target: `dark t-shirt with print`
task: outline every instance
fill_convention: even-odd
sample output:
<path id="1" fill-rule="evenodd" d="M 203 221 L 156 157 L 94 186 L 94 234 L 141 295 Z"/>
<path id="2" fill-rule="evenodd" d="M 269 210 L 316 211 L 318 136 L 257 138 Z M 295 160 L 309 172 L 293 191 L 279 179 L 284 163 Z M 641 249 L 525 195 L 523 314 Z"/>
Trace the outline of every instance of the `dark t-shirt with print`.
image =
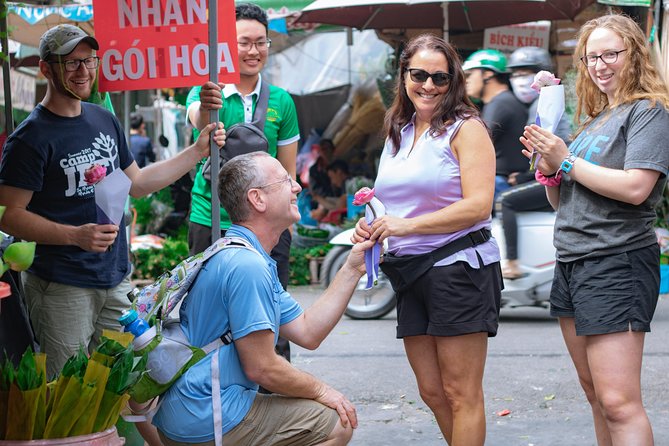
<path id="1" fill-rule="evenodd" d="M 107 168 L 107 175 L 117 169 L 126 169 L 133 161 L 119 122 L 111 113 L 97 105 L 82 103 L 81 115 L 72 118 L 55 115 L 39 104 L 7 140 L 0 167 L 0 184 L 34 192 L 27 210 L 57 223 L 76 226 L 97 222 L 94 187 L 87 185 L 84 179 L 84 171 L 93 164 L 97 163 Z M 129 272 L 129 264 L 124 222 L 122 222 L 117 238 L 109 250 L 103 253 L 87 252 L 76 246 L 68 245 L 38 245 L 34 262 L 29 271 L 46 280 L 86 288 L 110 288 L 118 285 Z"/>

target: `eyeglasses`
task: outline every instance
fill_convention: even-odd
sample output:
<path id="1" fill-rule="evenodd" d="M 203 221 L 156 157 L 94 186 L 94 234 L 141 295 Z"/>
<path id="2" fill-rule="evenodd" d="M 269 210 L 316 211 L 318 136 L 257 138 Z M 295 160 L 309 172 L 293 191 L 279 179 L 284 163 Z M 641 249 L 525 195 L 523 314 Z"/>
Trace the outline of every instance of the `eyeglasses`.
<path id="1" fill-rule="evenodd" d="M 92 56 L 87 58 L 81 59 L 72 59 L 60 61 L 50 61 L 47 63 L 54 64 L 60 64 L 64 66 L 66 72 L 73 72 L 78 70 L 83 62 L 85 68 L 90 69 L 96 69 L 99 65 L 99 57 L 95 56 Z"/>
<path id="2" fill-rule="evenodd" d="M 283 184 L 281 183 L 289 182 L 292 187 L 293 180 L 292 178 L 289 174 L 286 178 L 276 181 L 268 183 L 263 185 L 257 186 L 252 187 L 252 189 L 261 189 L 278 184 Z"/>
<path id="3" fill-rule="evenodd" d="M 596 66 L 598 59 L 600 59 L 606 64 L 612 64 L 616 62 L 618 58 L 619 53 L 626 51 L 626 49 L 616 51 L 609 51 L 605 52 L 600 55 L 596 55 L 592 54 L 583 56 L 579 59 L 587 66 L 592 67 Z"/>
<path id="4" fill-rule="evenodd" d="M 258 51 L 262 51 L 268 49 L 271 45 L 271 39 L 266 39 L 268 40 L 263 40 L 255 42 L 251 42 L 247 41 L 238 42 L 238 48 L 246 51 L 250 50 L 254 45 Z"/>
<path id="5" fill-rule="evenodd" d="M 406 71 L 408 71 L 413 82 L 422 83 L 426 82 L 428 78 L 431 78 L 434 85 L 440 87 L 447 85 L 451 81 L 452 75 L 448 73 L 443 72 L 429 73 L 425 70 L 414 68 L 407 68 Z"/>

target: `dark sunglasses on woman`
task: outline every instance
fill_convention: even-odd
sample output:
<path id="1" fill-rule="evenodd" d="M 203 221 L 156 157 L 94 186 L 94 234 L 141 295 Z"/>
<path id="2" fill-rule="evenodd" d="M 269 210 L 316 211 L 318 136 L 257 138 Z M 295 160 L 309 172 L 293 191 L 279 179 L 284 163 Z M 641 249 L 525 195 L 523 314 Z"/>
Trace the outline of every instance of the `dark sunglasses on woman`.
<path id="1" fill-rule="evenodd" d="M 408 71 L 413 82 L 422 83 L 426 82 L 428 78 L 431 78 L 434 85 L 440 87 L 447 85 L 450 81 L 452 76 L 448 73 L 443 72 L 429 73 L 425 70 L 414 68 L 407 68 L 406 71 Z"/>

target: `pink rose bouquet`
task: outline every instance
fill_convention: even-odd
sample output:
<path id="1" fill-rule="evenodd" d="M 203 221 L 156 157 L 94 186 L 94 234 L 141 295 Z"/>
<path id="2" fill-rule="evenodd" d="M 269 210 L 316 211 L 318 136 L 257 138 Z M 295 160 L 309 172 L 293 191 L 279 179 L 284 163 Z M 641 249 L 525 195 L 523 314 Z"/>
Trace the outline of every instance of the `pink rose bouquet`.
<path id="1" fill-rule="evenodd" d="M 92 166 L 85 170 L 84 175 L 85 182 L 89 185 L 93 185 L 101 181 L 105 177 L 107 172 L 106 168 L 97 163 L 92 165 Z"/>
<path id="2" fill-rule="evenodd" d="M 539 71 L 535 76 L 534 81 L 531 85 L 531 88 L 538 92 L 541 92 L 541 88 L 555 85 L 559 85 L 561 80 L 555 77 L 554 74 L 547 71 Z"/>
<path id="3" fill-rule="evenodd" d="M 375 192 L 373 188 L 364 187 L 354 194 L 353 204 L 357 206 L 366 205 L 365 219 L 369 225 L 380 215 L 385 214 L 385 206 L 374 196 Z M 378 275 L 381 247 L 380 243 L 376 243 L 369 249 L 365 253 L 365 260 L 367 275 L 367 283 L 366 290 L 378 284 Z"/>
<path id="4" fill-rule="evenodd" d="M 556 78 L 554 74 L 547 71 L 539 71 L 535 76 L 534 81 L 530 87 L 539 92 L 535 124 L 542 128 L 555 132 L 565 108 L 564 87 L 560 84 L 561 80 Z M 534 150 L 530 159 L 530 170 L 534 170 L 541 156 Z"/>

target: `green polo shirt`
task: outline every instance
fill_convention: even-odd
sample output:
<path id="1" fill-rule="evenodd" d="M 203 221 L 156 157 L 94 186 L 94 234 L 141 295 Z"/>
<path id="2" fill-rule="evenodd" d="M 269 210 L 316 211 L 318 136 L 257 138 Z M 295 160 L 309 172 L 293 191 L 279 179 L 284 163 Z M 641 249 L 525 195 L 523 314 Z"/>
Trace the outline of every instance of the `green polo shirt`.
<path id="1" fill-rule="evenodd" d="M 299 139 L 299 130 L 295 105 L 289 93 L 278 87 L 270 85 L 270 91 L 264 132 L 269 144 L 269 154 L 276 158 L 278 148 L 293 143 Z M 191 196 L 191 203 L 190 220 L 195 223 L 211 227 L 211 183 L 204 178 L 201 172 L 203 160 L 197 165 Z M 224 124 L 228 128 L 245 120 L 244 105 L 242 98 L 231 85 L 224 89 L 224 104 L 219 113 L 219 118 Z M 199 102 L 199 94 L 202 87 L 198 86 L 191 89 L 188 95 L 186 108 L 195 102 Z M 222 230 L 226 230 L 232 225 L 225 209 L 221 207 L 220 225 Z M 254 113 L 260 88 L 260 80 L 253 94 L 253 111 Z M 199 134 L 199 130 L 194 130 L 195 138 Z"/>

